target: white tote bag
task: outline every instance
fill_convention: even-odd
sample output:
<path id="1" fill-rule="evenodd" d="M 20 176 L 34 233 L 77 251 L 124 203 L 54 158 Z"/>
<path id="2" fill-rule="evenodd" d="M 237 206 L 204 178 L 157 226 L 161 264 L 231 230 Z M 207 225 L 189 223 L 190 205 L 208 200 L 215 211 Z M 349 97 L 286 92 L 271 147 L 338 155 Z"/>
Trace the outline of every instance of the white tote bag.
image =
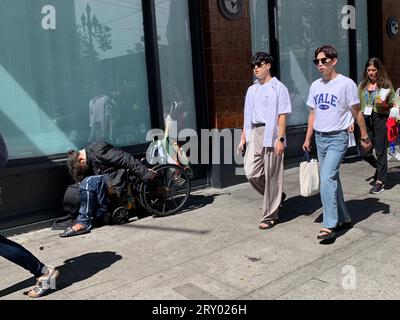
<path id="1" fill-rule="evenodd" d="M 311 159 L 308 151 L 306 151 L 304 156 L 304 160 L 300 164 L 299 178 L 300 180 L 300 190 L 301 196 L 305 197 L 309 197 L 319 193 L 319 184 L 320 186 L 319 176 L 318 161 L 315 159 Z"/>

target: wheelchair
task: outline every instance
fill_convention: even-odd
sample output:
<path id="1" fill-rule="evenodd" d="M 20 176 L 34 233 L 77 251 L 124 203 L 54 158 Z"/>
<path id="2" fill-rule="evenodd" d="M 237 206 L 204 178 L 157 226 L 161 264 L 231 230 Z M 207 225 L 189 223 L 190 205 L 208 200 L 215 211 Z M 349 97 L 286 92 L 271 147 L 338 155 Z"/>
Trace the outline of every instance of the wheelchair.
<path id="1" fill-rule="evenodd" d="M 126 223 L 134 216 L 136 216 L 135 212 L 139 206 L 155 217 L 161 217 L 174 214 L 180 210 L 185 204 L 190 196 L 191 188 L 191 184 L 190 180 L 192 176 L 192 172 L 190 167 L 177 164 L 158 164 L 151 168 L 157 172 L 157 176 L 151 181 L 144 182 L 136 178 L 132 178 L 128 171 L 125 191 L 116 203 L 111 202 L 111 224 L 122 224 Z"/>
<path id="2" fill-rule="evenodd" d="M 146 160 L 142 160 L 146 165 L 157 172 L 157 178 L 147 182 L 142 182 L 138 179 L 129 179 L 129 172 L 128 175 L 127 190 L 122 197 L 122 202 L 112 210 L 111 222 L 115 224 L 119 224 L 128 222 L 132 214 L 138 204 L 155 217 L 160 217 L 174 214 L 180 210 L 188 200 L 191 190 L 191 186 L 190 179 L 194 176 L 189 164 L 189 160 L 184 150 L 178 145 L 177 141 L 171 139 L 169 135 L 173 120 L 173 113 L 178 107 L 178 102 L 172 102 L 170 111 L 165 118 L 165 132 L 163 138 L 158 140 L 154 140 L 149 146 L 146 152 Z"/>

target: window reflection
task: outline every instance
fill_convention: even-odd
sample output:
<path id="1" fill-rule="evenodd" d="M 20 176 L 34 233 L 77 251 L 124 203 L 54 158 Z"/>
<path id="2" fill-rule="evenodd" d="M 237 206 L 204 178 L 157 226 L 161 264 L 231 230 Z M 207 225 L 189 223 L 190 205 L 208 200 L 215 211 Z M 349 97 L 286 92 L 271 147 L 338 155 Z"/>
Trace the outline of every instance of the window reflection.
<path id="1" fill-rule="evenodd" d="M 0 127 L 10 147 L 10 158 L 17 158 L 41 156 L 66 152 L 70 148 L 79 148 L 96 139 L 106 140 L 118 145 L 131 145 L 145 142 L 145 137 L 150 125 L 146 62 L 145 58 L 142 8 L 140 0 L 121 1 L 115 0 L 100 1 L 88 0 L 77 0 L 73 1 L 57 0 L 42 1 L 36 0 L 2 0 L 0 4 L 0 29 L 11 32 L 0 32 L 2 47 L 0 55 Z M 54 7 L 54 17 L 46 12 L 42 14 L 42 9 L 45 4 Z M 42 21 L 49 18 L 51 28 L 43 28 Z"/>
<path id="2" fill-rule="evenodd" d="M 172 102 L 176 101 L 178 105 L 173 117 L 177 122 L 177 127 L 178 133 L 183 129 L 189 128 L 196 130 L 196 118 L 192 62 L 192 54 L 188 7 L 188 2 L 180 0 L 155 0 L 157 24 L 158 45 L 160 64 L 160 72 L 162 91 L 163 110 L 165 114 L 169 113 Z"/>
<path id="3" fill-rule="evenodd" d="M 332 1 L 326 0 L 277 0 L 277 30 L 280 56 L 279 60 L 281 80 L 288 88 L 291 97 L 293 113 L 288 118 L 288 125 L 293 126 L 307 124 L 308 109 L 304 101 L 308 94 L 309 85 L 320 76 L 312 61 L 315 49 L 323 44 L 331 44 L 338 49 L 340 62 L 338 71 L 349 76 L 349 46 L 348 31 L 341 26 L 343 17 L 342 10 L 349 2 L 345 0 Z M 252 47 L 253 53 L 260 50 L 269 51 L 268 41 L 264 41 L 269 32 L 267 1 L 257 0 L 250 0 L 250 14 L 252 26 Z M 357 18 L 357 38 L 358 60 L 368 53 L 367 0 L 356 0 Z"/>

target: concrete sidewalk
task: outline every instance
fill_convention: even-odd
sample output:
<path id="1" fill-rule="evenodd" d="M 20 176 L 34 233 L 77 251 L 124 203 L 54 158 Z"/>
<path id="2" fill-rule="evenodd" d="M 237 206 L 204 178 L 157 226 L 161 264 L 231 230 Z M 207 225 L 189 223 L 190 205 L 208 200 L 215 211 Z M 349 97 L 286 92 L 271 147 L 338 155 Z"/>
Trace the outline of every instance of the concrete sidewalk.
<path id="1" fill-rule="evenodd" d="M 280 215 L 282 222 L 271 230 L 258 230 L 262 199 L 247 183 L 224 189 L 206 189 L 193 193 L 189 210 L 176 215 L 162 218 L 147 217 L 125 225 L 100 227 L 88 234 L 70 238 L 59 238 L 60 231 L 42 230 L 11 237 L 30 250 L 44 262 L 59 267 L 60 276 L 57 282 L 58 289 L 42 299 L 72 300 L 91 299 L 232 299 L 249 300 L 284 299 L 400 299 L 400 269 L 399 265 L 400 249 L 400 205 L 399 200 L 400 162 L 390 162 L 389 189 L 379 195 L 368 194 L 370 186 L 364 179 L 373 174 L 373 170 L 363 161 L 341 165 L 341 178 L 348 207 L 351 213 L 355 227 L 341 234 L 332 245 L 321 245 L 316 237 L 320 228 L 321 205 L 319 195 L 309 198 L 299 197 L 298 167 L 285 171 L 285 190 L 287 197 Z M 34 282 L 29 273 L 4 259 L 0 259 L 0 299 L 29 299 L 21 293 Z"/>

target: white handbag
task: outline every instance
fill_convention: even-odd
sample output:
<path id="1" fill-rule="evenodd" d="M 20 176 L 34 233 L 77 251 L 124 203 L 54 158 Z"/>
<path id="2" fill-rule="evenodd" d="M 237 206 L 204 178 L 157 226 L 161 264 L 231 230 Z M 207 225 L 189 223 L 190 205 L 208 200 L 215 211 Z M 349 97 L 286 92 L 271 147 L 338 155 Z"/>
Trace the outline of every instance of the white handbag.
<path id="1" fill-rule="evenodd" d="M 300 182 L 300 192 L 301 196 L 305 197 L 309 197 L 319 193 L 319 186 L 320 184 L 318 163 L 317 159 L 311 159 L 309 152 L 305 150 L 304 159 L 300 164 L 299 176 Z"/>

